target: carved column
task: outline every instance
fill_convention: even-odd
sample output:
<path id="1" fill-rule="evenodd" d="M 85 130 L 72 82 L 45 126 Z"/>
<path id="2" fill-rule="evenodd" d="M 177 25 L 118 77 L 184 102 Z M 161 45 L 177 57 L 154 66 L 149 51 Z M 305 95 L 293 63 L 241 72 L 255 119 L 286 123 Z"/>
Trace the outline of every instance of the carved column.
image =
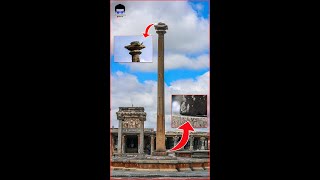
<path id="1" fill-rule="evenodd" d="M 122 141 L 123 143 L 122 138 L 122 126 L 123 122 L 120 118 L 119 122 L 118 133 L 118 152 L 120 155 L 123 151 L 122 150 Z"/>
<path id="2" fill-rule="evenodd" d="M 202 137 L 200 138 L 201 142 L 201 150 L 205 150 L 205 137 Z"/>
<path id="3" fill-rule="evenodd" d="M 151 140 L 150 144 L 151 142 L 151 148 L 150 153 L 152 156 L 152 154 L 154 150 L 154 135 L 151 135 Z"/>
<path id="4" fill-rule="evenodd" d="M 191 152 L 193 150 L 194 136 L 190 136 L 189 139 L 190 144 L 189 149 Z"/>

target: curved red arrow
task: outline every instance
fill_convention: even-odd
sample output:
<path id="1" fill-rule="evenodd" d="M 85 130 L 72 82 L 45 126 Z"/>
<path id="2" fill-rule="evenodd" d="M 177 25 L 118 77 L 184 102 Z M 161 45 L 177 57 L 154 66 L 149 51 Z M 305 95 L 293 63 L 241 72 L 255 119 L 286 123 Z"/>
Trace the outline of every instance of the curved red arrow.
<path id="1" fill-rule="evenodd" d="M 145 33 L 143 33 L 144 37 L 145 37 L 149 36 L 148 32 L 150 28 L 153 24 L 149 24 L 151 25 L 148 25 L 145 31 Z"/>
<path id="2" fill-rule="evenodd" d="M 171 151 L 175 151 L 180 149 L 186 145 L 189 139 L 189 131 L 194 131 L 193 127 L 192 126 L 188 120 L 187 122 L 182 125 L 179 127 L 178 128 L 178 129 L 182 129 L 183 131 L 181 140 L 180 140 L 176 146 L 171 149 Z"/>

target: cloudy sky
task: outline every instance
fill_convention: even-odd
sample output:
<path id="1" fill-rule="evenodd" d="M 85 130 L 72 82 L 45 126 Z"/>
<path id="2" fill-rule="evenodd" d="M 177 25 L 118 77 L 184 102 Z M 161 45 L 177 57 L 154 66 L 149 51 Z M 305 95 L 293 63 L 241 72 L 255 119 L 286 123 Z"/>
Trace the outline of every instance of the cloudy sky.
<path id="1" fill-rule="evenodd" d="M 132 57 L 129 53 L 130 51 L 124 47 L 128 45 L 132 42 L 134 41 L 138 41 L 144 45 L 146 47 L 141 50 L 142 53 L 140 55 L 140 62 L 152 62 L 153 55 L 152 50 L 153 50 L 152 43 L 152 38 L 144 38 L 144 36 L 140 35 L 138 36 L 115 36 L 114 39 L 114 61 L 117 62 L 132 62 Z"/>
<path id="2" fill-rule="evenodd" d="M 166 131 L 175 130 L 171 128 L 171 94 L 205 94 L 209 95 L 209 23 L 209 1 L 140 1 L 130 2 L 120 1 L 126 8 L 124 17 L 118 18 L 112 13 L 111 26 L 111 57 L 110 61 L 111 69 L 111 102 L 112 126 L 118 127 L 118 121 L 116 118 L 116 113 L 121 106 L 140 106 L 144 107 L 147 114 L 147 119 L 145 123 L 145 128 L 154 128 L 156 131 L 157 101 L 157 41 L 157 35 L 153 26 L 148 30 L 151 35 L 147 38 L 152 38 L 153 48 L 153 63 L 114 63 L 114 36 L 128 36 L 142 34 L 147 26 L 152 23 L 164 22 L 169 26 L 165 36 L 165 111 Z M 195 128 L 196 131 L 208 131 L 208 129 L 203 129 Z M 114 13 L 114 6 L 118 4 L 114 2 L 111 7 Z"/>

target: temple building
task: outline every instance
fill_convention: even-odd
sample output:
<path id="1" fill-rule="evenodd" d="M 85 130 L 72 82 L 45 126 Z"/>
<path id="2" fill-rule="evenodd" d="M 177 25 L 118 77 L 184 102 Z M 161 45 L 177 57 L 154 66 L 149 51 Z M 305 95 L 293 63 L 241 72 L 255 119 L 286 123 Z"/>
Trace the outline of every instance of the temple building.
<path id="1" fill-rule="evenodd" d="M 119 121 L 119 128 L 111 128 L 111 155 L 136 154 L 151 154 L 155 151 L 156 147 L 156 131 L 152 128 L 144 128 L 144 121 L 146 121 L 146 114 L 143 107 L 119 107 L 119 111 L 117 113 L 117 118 Z M 205 150 L 209 150 L 210 144 L 210 138 L 208 132 L 190 132 L 189 142 L 181 149 L 178 151 L 186 151 L 195 152 Z M 175 146 L 180 140 L 182 135 L 182 131 L 179 130 L 175 131 L 167 131 L 165 134 L 165 145 L 167 150 L 169 150 Z"/>

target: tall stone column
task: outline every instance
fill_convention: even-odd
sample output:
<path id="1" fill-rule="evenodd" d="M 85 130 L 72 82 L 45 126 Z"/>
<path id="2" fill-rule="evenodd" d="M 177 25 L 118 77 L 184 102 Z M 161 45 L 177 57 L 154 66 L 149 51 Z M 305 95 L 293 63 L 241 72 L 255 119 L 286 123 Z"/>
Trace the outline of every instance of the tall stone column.
<path id="1" fill-rule="evenodd" d="M 152 156 L 154 149 L 154 135 L 151 135 L 151 140 L 150 144 L 151 142 L 151 148 L 150 153 Z"/>
<path id="2" fill-rule="evenodd" d="M 121 154 L 122 152 L 122 122 L 124 121 L 120 120 L 119 120 L 118 135 L 118 149 L 117 147 L 118 154 Z"/>
<path id="3" fill-rule="evenodd" d="M 201 142 L 201 150 L 205 150 L 205 137 L 202 137 L 200 138 Z"/>
<path id="4" fill-rule="evenodd" d="M 157 126 L 156 139 L 157 143 L 155 156 L 156 155 L 166 155 L 165 138 L 165 109 L 164 104 L 165 106 L 164 97 L 164 34 L 165 34 L 168 27 L 165 23 L 160 22 L 156 25 L 155 26 L 156 32 L 158 35 L 158 76 L 157 107 Z"/>
<path id="5" fill-rule="evenodd" d="M 192 136 L 190 136 L 189 139 L 190 144 L 189 149 L 191 152 L 193 149 L 194 137 Z"/>

